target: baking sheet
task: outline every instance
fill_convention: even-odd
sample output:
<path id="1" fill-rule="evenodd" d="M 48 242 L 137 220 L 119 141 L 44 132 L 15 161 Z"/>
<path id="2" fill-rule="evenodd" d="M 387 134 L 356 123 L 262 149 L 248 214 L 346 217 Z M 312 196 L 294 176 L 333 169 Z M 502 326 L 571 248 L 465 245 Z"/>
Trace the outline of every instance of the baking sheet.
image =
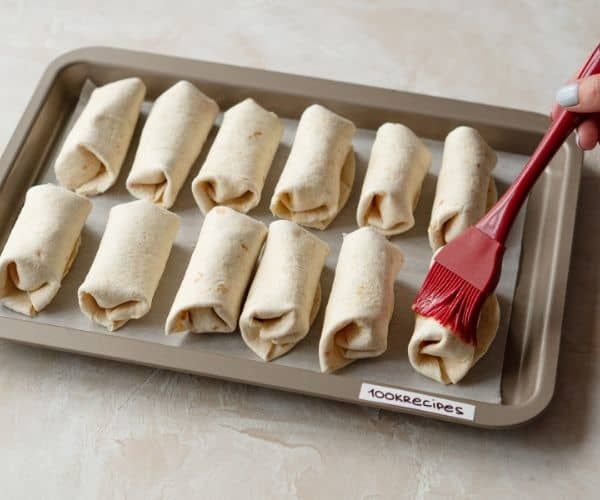
<path id="1" fill-rule="evenodd" d="M 414 322 L 410 306 L 418 287 L 427 271 L 431 255 L 426 232 L 433 200 L 436 179 L 441 161 L 442 142 L 425 140 L 433 155 L 432 168 L 426 179 L 416 214 L 416 225 L 408 232 L 390 239 L 405 253 L 406 262 L 395 283 L 396 306 L 390 327 L 388 351 L 382 357 L 353 363 L 333 376 L 347 376 L 384 385 L 401 385 L 407 389 L 420 390 L 492 403 L 501 403 L 501 373 L 513 295 L 517 277 L 524 216 L 524 209 L 516 222 L 507 246 L 502 275 L 497 291 L 502 313 L 498 334 L 489 352 L 457 386 L 443 386 L 414 372 L 408 361 L 406 350 Z M 0 316 L 84 330 L 106 336 L 115 335 L 180 347 L 189 350 L 205 350 L 225 355 L 260 361 L 245 345 L 238 334 L 210 335 L 164 336 L 163 325 L 197 238 L 203 218 L 191 195 L 190 183 L 203 161 L 216 132 L 212 132 L 173 209 L 182 219 L 182 225 L 149 314 L 140 320 L 131 321 L 115 333 L 110 334 L 87 319 L 78 309 L 76 293 L 91 264 L 105 226 L 110 207 L 133 199 L 126 190 L 125 183 L 135 151 L 140 132 L 151 105 L 146 102 L 127 158 L 116 184 L 108 193 L 92 198 L 93 209 L 87 222 L 79 255 L 54 301 L 35 318 L 29 319 L 0 307 Z M 330 244 L 332 250 L 322 275 L 323 305 L 310 333 L 292 352 L 273 363 L 318 371 L 318 344 L 324 309 L 331 286 L 342 234 L 356 229 L 355 212 L 375 131 L 359 129 L 354 140 L 357 163 L 357 172 L 352 194 L 345 208 L 326 231 L 312 231 Z M 269 201 L 292 144 L 297 122 L 285 119 L 285 132 L 263 192 L 261 204 L 249 214 L 267 223 L 275 219 L 268 210 Z M 52 165 L 68 131 L 88 100 L 94 85 L 89 82 L 83 88 L 79 102 L 43 168 L 37 183 L 55 182 Z M 501 193 L 511 181 L 527 159 L 523 156 L 499 152 L 497 166 L 493 173 Z"/>

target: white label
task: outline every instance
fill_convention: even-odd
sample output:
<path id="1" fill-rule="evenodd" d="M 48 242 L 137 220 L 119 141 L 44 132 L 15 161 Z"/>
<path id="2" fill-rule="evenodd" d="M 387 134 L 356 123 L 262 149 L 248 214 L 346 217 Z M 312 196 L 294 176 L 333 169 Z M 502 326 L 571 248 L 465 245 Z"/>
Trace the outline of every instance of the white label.
<path id="1" fill-rule="evenodd" d="M 362 383 L 358 399 L 384 404 L 417 410 L 465 420 L 474 420 L 476 407 L 473 405 L 441 398 L 433 396 L 390 387 L 375 385 L 367 383 Z"/>

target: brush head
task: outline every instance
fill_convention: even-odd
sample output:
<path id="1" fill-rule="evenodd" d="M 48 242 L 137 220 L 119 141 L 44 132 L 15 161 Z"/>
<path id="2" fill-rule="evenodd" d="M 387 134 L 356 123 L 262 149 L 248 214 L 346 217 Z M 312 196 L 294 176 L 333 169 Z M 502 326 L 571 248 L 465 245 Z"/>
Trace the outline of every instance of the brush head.
<path id="1" fill-rule="evenodd" d="M 476 227 L 471 227 L 441 249 L 434 257 L 433 263 L 413 304 L 412 309 L 421 316 L 432 317 L 451 330 L 465 342 L 476 345 L 476 330 L 482 306 L 485 300 L 496 287 L 501 271 L 502 259 L 505 247 Z"/>

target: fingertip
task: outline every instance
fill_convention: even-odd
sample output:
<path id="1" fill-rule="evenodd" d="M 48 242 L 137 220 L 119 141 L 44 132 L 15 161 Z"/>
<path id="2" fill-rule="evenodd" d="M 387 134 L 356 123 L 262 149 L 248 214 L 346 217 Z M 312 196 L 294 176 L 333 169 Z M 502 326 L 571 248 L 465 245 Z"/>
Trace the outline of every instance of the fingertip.
<path id="1" fill-rule="evenodd" d="M 600 135 L 599 126 L 594 119 L 588 119 L 578 126 L 576 139 L 579 147 L 584 150 L 590 150 L 594 148 L 598 142 Z"/>
<path id="2" fill-rule="evenodd" d="M 587 113 L 596 112 L 600 111 L 600 74 L 596 74 L 584 78 L 561 88 L 557 93 L 557 102 L 562 106 L 574 112 Z"/>

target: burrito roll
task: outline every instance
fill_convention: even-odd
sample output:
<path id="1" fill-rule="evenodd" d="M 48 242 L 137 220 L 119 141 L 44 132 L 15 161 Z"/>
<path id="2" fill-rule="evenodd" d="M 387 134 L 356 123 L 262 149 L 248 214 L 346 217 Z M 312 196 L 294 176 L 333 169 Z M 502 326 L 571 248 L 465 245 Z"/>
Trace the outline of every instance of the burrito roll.
<path id="1" fill-rule="evenodd" d="M 445 140 L 441 170 L 439 174 L 428 233 L 431 247 L 434 251 L 449 242 L 469 227 L 475 224 L 484 214 L 492 199 L 496 199 L 496 187 L 491 173 L 496 164 L 496 155 L 476 130 L 469 127 L 461 126 L 450 132 Z"/>
<path id="2" fill-rule="evenodd" d="M 97 252 L 88 274 L 77 292 L 81 311 L 92 320 L 109 330 L 113 331 L 123 326 L 128 320 L 143 317 L 150 309 L 152 300 L 165 267 L 179 227 L 179 217 L 173 213 L 144 200 L 140 200 L 114 206 L 110 211 L 106 227 Z"/>
<path id="3" fill-rule="evenodd" d="M 334 281 L 326 310 L 323 328 L 319 346 L 319 359 L 322 372 L 333 372 L 359 359 L 379 356 L 387 350 L 388 327 L 392 316 L 394 304 L 394 281 L 404 261 L 401 251 L 373 228 L 362 228 L 344 236 L 335 272 Z"/>
<path id="4" fill-rule="evenodd" d="M 408 347 L 409 359 L 415 370 L 444 384 L 458 383 L 472 367 L 487 351 L 496 335 L 499 324 L 500 314 L 499 304 L 496 295 L 491 295 L 483 305 L 476 333 L 475 345 L 466 343 L 450 329 L 442 325 L 433 318 L 416 315 L 415 328 Z M 497 196 L 494 181 L 490 180 L 486 197 L 487 204 L 484 208 L 484 212 L 494 204 Z"/>
<path id="5" fill-rule="evenodd" d="M 425 376 L 444 384 L 457 384 L 487 351 L 496 335 L 500 319 L 500 309 L 496 295 L 490 295 L 483 304 L 476 333 L 476 345 L 465 343 L 452 331 L 438 322 L 433 318 L 416 315 L 414 331 L 409 343 L 408 352 L 410 362 L 415 370 Z"/>
<path id="6" fill-rule="evenodd" d="M 320 277 L 329 249 L 327 244 L 309 232 L 289 221 L 276 221 L 271 223 L 261 259 L 255 276 L 250 288 L 240 319 L 240 329 L 244 341 L 258 356 L 267 361 L 272 360 L 288 352 L 307 335 L 320 307 L 321 298 Z"/>
<path id="7" fill-rule="evenodd" d="M 166 334 L 185 332 L 201 333 L 208 332 L 233 332 L 236 328 L 243 298 L 248 286 L 259 253 L 267 233 L 267 228 L 263 223 L 227 207 L 214 207 L 206 216 L 195 248 L 167 319 L 165 330 Z"/>
<path id="8" fill-rule="evenodd" d="M 205 95 L 188 81 L 180 81 L 162 94 L 155 102 L 144 126 L 132 168 L 126 182 L 128 191 L 136 198 L 146 199 L 166 208 L 172 207 L 182 186 L 199 154 L 204 144 L 219 110 L 217 103 Z"/>
<path id="9" fill-rule="evenodd" d="M 264 109 L 253 99 L 248 98 L 226 111 L 221 126 L 204 164 L 192 184 L 193 195 L 202 212 L 206 214 L 215 205 L 225 205 L 244 213 L 258 205 L 267 175 L 271 166 L 283 132 L 283 125 L 277 115 Z"/>
<path id="10" fill-rule="evenodd" d="M 352 141 L 356 128 L 352 122 L 319 105 L 312 105 L 304 111 L 299 122 L 295 139 L 288 159 L 275 189 L 270 206 L 271 211 L 275 216 L 317 229 L 325 229 L 334 219 L 346 203 L 350 195 L 355 173 L 355 159 Z"/>
<path id="11" fill-rule="evenodd" d="M 357 222 L 360 227 L 371 226 L 388 236 L 402 233 L 413 227 L 415 223 L 413 213 L 418 202 L 423 182 L 431 165 L 431 154 L 423 142 L 407 127 L 401 124 L 385 123 L 378 130 L 371 154 L 357 209 Z"/>
<path id="12" fill-rule="evenodd" d="M 58 186 L 48 184 L 31 187 L 27 192 L 24 205 L 14 225 L 0 257 L 0 303 L 9 308 L 22 314 L 33 316 L 46 307 L 56 295 L 78 252 L 81 240 L 81 232 L 92 207 L 91 202 L 83 197 Z"/>
<path id="13" fill-rule="evenodd" d="M 123 163 L 133 135 L 145 94 L 145 86 L 139 78 L 129 78 L 98 87 L 93 91 L 87 104 L 68 135 L 54 165 L 57 180 L 63 186 L 80 194 L 90 196 L 105 192 L 115 183 Z"/>

